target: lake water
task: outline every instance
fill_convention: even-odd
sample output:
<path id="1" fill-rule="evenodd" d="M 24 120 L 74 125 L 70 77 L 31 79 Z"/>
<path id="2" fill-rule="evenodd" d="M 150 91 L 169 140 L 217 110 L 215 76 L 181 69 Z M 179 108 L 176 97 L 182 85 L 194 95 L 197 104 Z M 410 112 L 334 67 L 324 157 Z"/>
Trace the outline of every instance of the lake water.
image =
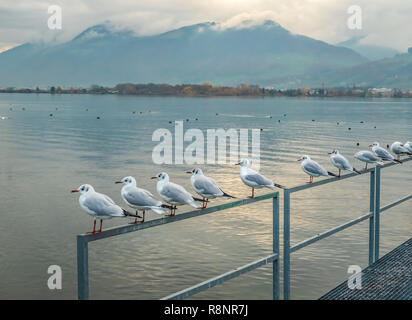
<path id="1" fill-rule="evenodd" d="M 190 165 L 155 165 L 152 161 L 152 151 L 157 142 L 152 141 L 152 132 L 159 128 L 174 129 L 169 121 L 191 119 L 183 124 L 185 129 L 236 128 L 261 128 L 261 172 L 287 187 L 302 184 L 308 180 L 296 159 L 305 153 L 332 171 L 327 153 L 337 147 L 357 168 L 364 166 L 353 158 L 353 154 L 376 140 L 385 146 L 395 141 L 412 140 L 412 100 L 401 99 L 197 98 L 168 98 L 79 95 L 0 94 L 0 116 L 9 117 L 0 121 L 0 235 L 0 299 L 72 299 L 77 297 L 76 252 L 76 235 L 90 230 L 93 220 L 79 208 L 78 195 L 71 194 L 70 190 L 88 182 L 123 206 L 119 186 L 113 182 L 127 175 L 136 176 L 139 185 L 156 194 L 155 182 L 149 178 L 162 170 L 168 172 L 172 181 L 183 185 L 192 192 L 188 175 L 183 173 Z M 89 244 L 90 299 L 157 299 L 270 254 L 272 230 L 271 200 L 259 203 L 100 241 Z M 346 279 L 349 265 L 367 266 L 368 240 L 368 221 L 353 227 L 292 254 L 291 295 L 292 299 L 315 299 Z M 292 244 L 369 212 L 369 177 L 365 175 L 342 182 L 308 190 L 292 195 L 291 216 Z M 194 296 L 199 299 L 271 299 L 272 269 L 269 265 Z M 383 255 L 412 236 L 412 217 L 409 202 L 388 211 L 382 217 L 381 252 Z M 411 192 L 411 163 L 382 170 L 382 206 Z M 240 182 L 238 166 L 222 165 L 201 165 L 204 173 L 215 178 L 224 190 L 238 197 L 248 196 L 251 191 Z M 63 289 L 50 291 L 47 286 L 47 267 L 56 264 L 63 269 Z M 126 220 L 114 219 L 103 223 L 104 228 L 125 224 Z M 221 203 L 228 200 L 214 200 L 212 204 Z M 149 218 L 158 218 L 154 213 L 148 213 Z M 177 213 L 189 210 L 185 205 Z M 261 189 L 257 194 L 269 192 Z"/>

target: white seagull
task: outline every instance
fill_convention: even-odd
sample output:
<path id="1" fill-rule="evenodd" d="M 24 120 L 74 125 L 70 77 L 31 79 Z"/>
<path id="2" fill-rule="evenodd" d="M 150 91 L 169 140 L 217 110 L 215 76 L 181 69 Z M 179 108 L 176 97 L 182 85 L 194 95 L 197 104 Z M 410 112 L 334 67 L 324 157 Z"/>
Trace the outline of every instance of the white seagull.
<path id="1" fill-rule="evenodd" d="M 393 155 L 388 152 L 388 151 L 381 147 L 380 146 L 378 142 L 374 142 L 370 147 L 372 147 L 372 151 L 373 153 L 384 161 L 389 161 L 394 162 L 401 163 L 401 162 L 393 157 Z"/>
<path id="2" fill-rule="evenodd" d="M 365 168 L 366 171 L 367 169 L 368 163 L 375 163 L 380 165 L 384 165 L 380 157 L 377 156 L 372 152 L 368 150 L 362 150 L 364 151 L 360 151 L 355 154 L 354 157 L 359 160 L 366 163 Z"/>
<path id="3" fill-rule="evenodd" d="M 407 151 L 410 152 L 412 153 L 412 142 L 408 141 L 404 144 L 405 149 L 409 150 Z"/>
<path id="4" fill-rule="evenodd" d="M 211 178 L 204 175 L 202 169 L 196 168 L 191 171 L 187 171 L 188 174 L 192 174 L 191 179 L 191 184 L 194 189 L 199 195 L 203 197 L 203 204 L 202 208 L 206 208 L 208 200 L 218 197 L 229 198 L 234 198 L 234 197 L 224 192 L 218 185 L 215 180 Z"/>
<path id="5" fill-rule="evenodd" d="M 391 146 L 390 148 L 391 152 L 397 155 L 397 160 L 400 161 L 400 156 L 403 155 L 412 155 L 412 151 L 411 153 L 407 148 L 404 147 L 406 146 L 401 143 L 402 142 L 394 142 Z"/>
<path id="6" fill-rule="evenodd" d="M 102 224 L 103 220 L 110 219 L 114 217 L 131 217 L 140 218 L 140 216 L 132 214 L 123 209 L 119 206 L 109 197 L 103 194 L 96 192 L 92 186 L 88 184 L 84 184 L 77 189 L 70 191 L 73 193 L 78 192 L 80 193 L 79 202 L 81 208 L 94 218 L 93 231 L 89 232 L 93 234 L 97 232 L 96 229 L 96 220 L 99 219 L 100 221 L 100 229 L 98 232 L 102 232 Z"/>
<path id="7" fill-rule="evenodd" d="M 152 210 L 159 214 L 166 214 L 167 212 L 166 208 L 172 209 L 171 207 L 164 204 L 160 201 L 154 198 L 153 194 L 147 190 L 137 187 L 135 177 L 129 176 L 115 182 L 117 184 L 123 184 L 121 191 L 121 195 L 124 201 L 131 207 L 136 209 L 136 214 L 138 214 L 138 210 L 143 210 L 142 219 L 140 222 L 144 222 L 146 210 Z M 138 223 L 136 218 L 134 223 Z"/>
<path id="8" fill-rule="evenodd" d="M 338 150 L 333 150 L 330 154 L 329 152 L 331 162 L 335 167 L 339 169 L 339 172 L 338 177 L 342 176 L 341 175 L 341 170 L 347 170 L 351 172 L 357 172 L 355 173 L 361 174 L 359 171 L 352 167 L 352 166 L 349 162 L 344 156 L 340 154 Z"/>
<path id="9" fill-rule="evenodd" d="M 248 198 L 254 198 L 254 188 L 258 189 L 264 187 L 272 189 L 276 187 L 279 188 L 284 188 L 284 186 L 278 184 L 267 178 L 256 171 L 250 168 L 250 162 L 248 159 L 244 159 L 235 165 L 240 165 L 240 176 L 243 183 L 248 186 L 252 188 L 252 195 Z"/>
<path id="10" fill-rule="evenodd" d="M 174 216 L 178 205 L 188 204 L 195 208 L 201 208 L 195 201 L 204 201 L 201 199 L 195 198 L 188 192 L 187 192 L 185 188 L 181 186 L 171 182 L 167 173 L 162 172 L 151 178 L 158 180 L 157 185 L 157 191 L 162 198 L 168 203 L 172 205 L 171 211 L 169 216 Z"/>
<path id="11" fill-rule="evenodd" d="M 333 176 L 337 177 L 337 175 L 328 171 L 321 166 L 307 155 L 303 155 L 302 157 L 297 160 L 297 161 L 301 161 L 301 164 L 302 170 L 310 176 L 310 178 L 309 182 L 306 182 L 309 184 L 313 182 L 313 177 L 326 176 Z"/>

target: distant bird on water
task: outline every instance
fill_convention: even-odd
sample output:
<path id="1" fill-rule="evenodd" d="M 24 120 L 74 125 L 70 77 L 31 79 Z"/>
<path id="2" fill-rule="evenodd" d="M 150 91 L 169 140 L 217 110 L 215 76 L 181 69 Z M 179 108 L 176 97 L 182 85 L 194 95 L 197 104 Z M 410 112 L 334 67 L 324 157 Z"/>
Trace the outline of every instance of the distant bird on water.
<path id="1" fill-rule="evenodd" d="M 117 184 L 123 184 L 121 191 L 121 195 L 123 199 L 128 205 L 136 210 L 136 215 L 138 215 L 138 210 L 142 210 L 142 220 L 139 222 L 144 222 L 146 210 L 152 210 L 158 214 L 166 214 L 167 212 L 166 208 L 171 209 L 171 206 L 165 205 L 160 201 L 154 198 L 153 194 L 146 190 L 142 188 L 138 188 L 135 178 L 131 176 L 129 176 L 115 182 Z M 136 218 L 134 223 L 138 222 Z"/>
<path id="2" fill-rule="evenodd" d="M 119 206 L 109 197 L 103 194 L 96 192 L 92 186 L 88 184 L 84 184 L 77 189 L 70 191 L 73 193 L 78 192 L 80 193 L 79 202 L 81 208 L 94 218 L 93 231 L 87 233 L 92 234 L 102 231 L 102 224 L 103 220 L 110 219 L 114 217 L 130 217 L 141 218 L 140 216 L 132 214 L 123 209 Z M 96 232 L 96 221 L 98 218 L 100 221 L 100 230 Z"/>
<path id="3" fill-rule="evenodd" d="M 342 176 L 341 175 L 341 171 L 343 170 L 347 170 L 351 172 L 355 172 L 359 174 L 361 174 L 361 172 L 360 172 L 354 168 L 352 166 L 349 162 L 344 156 L 340 154 L 338 150 L 333 150 L 330 154 L 329 152 L 331 162 L 335 167 L 339 169 L 339 172 L 338 177 Z"/>
<path id="4" fill-rule="evenodd" d="M 311 184 L 313 181 L 313 177 L 326 176 L 333 176 L 337 177 L 337 175 L 328 171 L 321 166 L 307 155 L 303 155 L 302 157 L 297 160 L 297 161 L 301 161 L 301 166 L 302 170 L 310 176 L 310 180 L 306 183 Z"/>
<path id="5" fill-rule="evenodd" d="M 265 187 L 267 188 L 274 189 L 275 187 L 284 189 L 284 186 L 278 184 L 267 178 L 258 172 L 250 168 L 250 162 L 248 159 L 244 159 L 235 165 L 241 165 L 240 172 L 240 176 L 243 183 L 248 186 L 252 188 L 252 195 L 248 198 L 254 198 L 254 189 L 257 189 Z"/>
<path id="6" fill-rule="evenodd" d="M 224 192 L 218 185 L 215 180 L 211 178 L 204 175 L 202 170 L 198 168 L 194 169 L 185 173 L 192 174 L 191 179 L 191 184 L 193 188 L 199 195 L 203 197 L 203 204 L 202 208 L 206 208 L 208 200 L 218 197 L 227 198 L 236 198 Z"/>
<path id="7" fill-rule="evenodd" d="M 368 150 L 362 150 L 364 151 L 360 151 L 355 154 L 354 157 L 359 160 L 366 163 L 365 168 L 366 171 L 369 163 L 375 163 L 380 165 L 384 165 L 380 157 L 377 156 L 372 152 Z"/>

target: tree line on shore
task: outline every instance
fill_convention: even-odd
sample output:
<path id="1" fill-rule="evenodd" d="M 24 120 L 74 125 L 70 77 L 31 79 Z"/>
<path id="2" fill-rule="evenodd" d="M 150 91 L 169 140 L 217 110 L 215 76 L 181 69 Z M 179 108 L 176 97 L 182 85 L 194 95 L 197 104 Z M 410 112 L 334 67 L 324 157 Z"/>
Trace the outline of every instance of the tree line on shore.
<path id="1" fill-rule="evenodd" d="M 39 93 L 62 94 L 108 94 L 131 95 L 156 96 L 208 97 L 233 96 L 255 97 L 274 96 L 286 96 L 293 97 L 314 96 L 333 97 L 337 96 L 360 97 L 412 97 L 412 90 L 389 89 L 383 88 L 342 87 L 340 88 L 315 88 L 309 89 L 305 87 L 293 89 L 286 89 L 264 88 L 257 85 L 242 84 L 236 87 L 222 86 L 212 85 L 209 81 L 202 84 L 182 84 L 178 85 L 160 84 L 135 84 L 129 83 L 119 84 L 114 87 L 106 87 L 97 85 L 93 85 L 88 88 L 61 88 L 60 86 L 43 89 L 36 87 L 35 89 L 25 88 L 16 88 L 12 87 L 0 89 L 0 93 Z"/>

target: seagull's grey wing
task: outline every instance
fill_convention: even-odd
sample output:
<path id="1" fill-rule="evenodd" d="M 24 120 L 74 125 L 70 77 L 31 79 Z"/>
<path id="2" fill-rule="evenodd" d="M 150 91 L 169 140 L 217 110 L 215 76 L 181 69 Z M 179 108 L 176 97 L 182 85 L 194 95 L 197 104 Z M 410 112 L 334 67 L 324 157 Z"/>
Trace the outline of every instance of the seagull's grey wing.
<path id="1" fill-rule="evenodd" d="M 391 158 L 391 156 L 387 151 L 383 149 L 378 148 L 376 149 L 375 150 L 375 154 L 379 157 L 384 159 Z"/>
<path id="2" fill-rule="evenodd" d="M 325 174 L 326 169 L 325 171 L 319 164 L 315 163 L 317 162 L 310 161 L 306 163 L 305 163 L 304 167 L 306 171 L 310 172 L 308 173 L 319 174 Z"/>
<path id="3" fill-rule="evenodd" d="M 147 207 L 154 206 L 160 206 L 163 204 L 158 200 L 152 197 L 151 193 L 143 189 L 134 189 L 127 191 L 124 195 L 126 200 L 132 205 L 145 207 L 146 205 Z"/>
<path id="4" fill-rule="evenodd" d="M 194 183 L 193 183 L 196 190 L 200 192 L 202 194 L 208 194 L 217 195 L 222 193 L 216 182 L 213 179 L 203 176 L 196 179 L 195 179 Z"/>
<path id="5" fill-rule="evenodd" d="M 264 186 L 272 185 L 274 183 L 271 180 L 258 173 L 250 173 L 245 176 L 246 181 L 247 180 L 253 182 L 259 185 Z"/>
<path id="6" fill-rule="evenodd" d="M 370 152 L 366 152 L 362 154 L 363 157 L 370 161 L 380 161 L 380 159 L 374 154 Z"/>
<path id="7" fill-rule="evenodd" d="M 342 166 L 343 168 L 348 170 L 351 169 L 352 169 L 352 167 L 347 159 L 342 156 L 339 156 L 334 158 L 335 162 Z"/>
<path id="8" fill-rule="evenodd" d="M 87 197 L 83 204 L 85 206 L 90 210 L 94 212 L 98 216 L 107 216 L 105 217 L 114 216 L 124 216 L 123 210 L 119 206 L 114 203 L 112 199 L 102 194 L 97 194 Z"/>
<path id="9" fill-rule="evenodd" d="M 192 196 L 182 187 L 173 183 L 169 183 L 163 187 L 160 193 L 166 199 L 170 200 L 174 202 L 181 202 L 183 203 L 191 200 Z"/>

